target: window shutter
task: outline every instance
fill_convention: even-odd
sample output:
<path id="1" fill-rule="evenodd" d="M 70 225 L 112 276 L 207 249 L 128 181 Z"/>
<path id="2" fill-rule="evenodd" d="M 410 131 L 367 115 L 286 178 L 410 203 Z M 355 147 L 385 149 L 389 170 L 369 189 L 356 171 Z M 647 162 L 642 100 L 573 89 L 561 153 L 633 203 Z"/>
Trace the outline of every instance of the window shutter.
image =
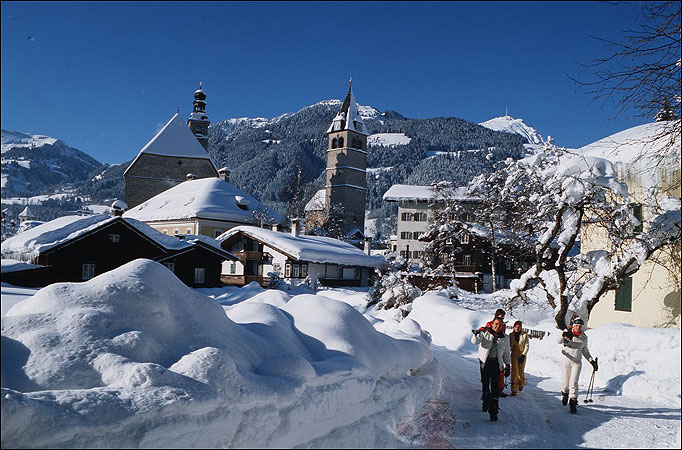
<path id="1" fill-rule="evenodd" d="M 632 278 L 628 277 L 624 279 L 622 284 L 616 291 L 615 310 L 620 311 L 632 312 Z"/>

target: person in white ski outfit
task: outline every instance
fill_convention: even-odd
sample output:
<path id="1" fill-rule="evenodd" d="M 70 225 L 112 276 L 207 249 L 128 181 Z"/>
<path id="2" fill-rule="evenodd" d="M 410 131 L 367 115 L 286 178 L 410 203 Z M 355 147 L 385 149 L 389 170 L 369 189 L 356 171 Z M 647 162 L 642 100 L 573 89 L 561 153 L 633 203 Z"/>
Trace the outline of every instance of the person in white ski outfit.
<path id="1" fill-rule="evenodd" d="M 503 321 L 500 317 L 496 317 L 491 323 L 491 325 L 483 330 L 471 330 L 474 334 L 471 340 L 472 344 L 479 346 L 478 350 L 482 387 L 482 410 L 489 412 L 491 421 L 497 421 L 499 407 L 498 400 L 500 394 L 499 383 L 499 377 L 503 370 L 507 376 L 511 367 L 511 360 L 509 338 L 502 330 Z"/>
<path id="2" fill-rule="evenodd" d="M 585 357 L 592 365 L 596 372 L 598 369 L 597 361 L 592 358 L 588 348 L 588 338 L 586 334 L 582 332 L 583 320 L 577 317 L 572 323 L 572 327 L 562 333 L 557 342 L 562 345 L 562 405 L 570 404 L 570 412 L 574 414 L 577 410 L 578 382 L 582 366 L 582 357 Z"/>

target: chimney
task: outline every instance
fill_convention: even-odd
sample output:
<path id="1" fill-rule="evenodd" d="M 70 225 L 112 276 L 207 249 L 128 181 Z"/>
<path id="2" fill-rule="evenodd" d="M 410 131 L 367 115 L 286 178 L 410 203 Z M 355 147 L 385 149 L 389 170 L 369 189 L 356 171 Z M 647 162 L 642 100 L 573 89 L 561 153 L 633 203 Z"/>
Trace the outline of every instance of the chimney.
<path id="1" fill-rule="evenodd" d="M 369 237 L 365 237 L 364 240 L 364 253 L 368 255 L 371 255 L 371 238 Z"/>
<path id="2" fill-rule="evenodd" d="M 231 171 L 228 167 L 224 167 L 220 169 L 219 168 L 218 174 L 219 172 L 219 178 L 225 182 L 229 182 Z"/>
<path id="3" fill-rule="evenodd" d="M 186 181 L 195 180 L 199 178 L 198 176 L 192 173 L 188 173 L 186 176 Z"/>
<path id="4" fill-rule="evenodd" d="M 297 237 L 299 237 L 299 232 L 300 234 L 299 227 L 299 223 L 300 219 L 298 218 L 295 218 L 291 219 L 292 226 L 291 227 L 291 232 L 292 236 Z"/>
<path id="5" fill-rule="evenodd" d="M 124 201 L 118 200 L 116 200 L 112 203 L 111 208 L 111 215 L 116 216 L 122 216 L 124 212 L 128 207 L 128 206 Z"/>

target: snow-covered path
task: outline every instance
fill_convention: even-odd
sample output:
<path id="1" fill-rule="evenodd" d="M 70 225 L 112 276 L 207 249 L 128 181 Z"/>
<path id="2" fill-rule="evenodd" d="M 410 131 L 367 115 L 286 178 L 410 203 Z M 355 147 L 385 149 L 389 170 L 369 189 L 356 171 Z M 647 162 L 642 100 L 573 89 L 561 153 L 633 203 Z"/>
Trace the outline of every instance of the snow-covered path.
<path id="1" fill-rule="evenodd" d="M 453 351 L 443 347 L 433 346 L 434 356 L 439 360 L 445 376 L 442 400 L 448 400 L 456 420 L 452 432 L 447 438 L 454 448 L 572 448 L 576 447 L 621 448 L 625 446 L 633 448 L 659 448 L 672 447 L 679 443 L 680 410 L 615 395 L 595 391 L 593 404 L 583 404 L 584 394 L 581 390 L 578 414 L 571 415 L 567 407 L 561 406 L 558 380 L 533 375 L 532 368 L 527 373 L 527 386 L 515 397 L 510 396 L 500 399 L 500 414 L 498 423 L 490 422 L 487 414 L 480 410 L 481 387 L 477 359 L 474 351 Z M 679 392 L 670 394 L 680 398 Z M 528 364 L 532 365 L 532 354 Z"/>

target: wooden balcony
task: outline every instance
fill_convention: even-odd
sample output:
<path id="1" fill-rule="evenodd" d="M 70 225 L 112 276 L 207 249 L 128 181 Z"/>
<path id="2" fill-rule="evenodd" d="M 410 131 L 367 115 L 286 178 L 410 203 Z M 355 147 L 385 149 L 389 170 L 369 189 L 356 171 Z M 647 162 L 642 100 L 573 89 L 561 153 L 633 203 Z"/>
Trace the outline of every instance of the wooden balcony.
<path id="1" fill-rule="evenodd" d="M 243 251 L 234 253 L 242 262 L 251 261 L 263 262 L 267 262 L 271 260 L 271 256 L 268 252 L 254 251 Z"/>

